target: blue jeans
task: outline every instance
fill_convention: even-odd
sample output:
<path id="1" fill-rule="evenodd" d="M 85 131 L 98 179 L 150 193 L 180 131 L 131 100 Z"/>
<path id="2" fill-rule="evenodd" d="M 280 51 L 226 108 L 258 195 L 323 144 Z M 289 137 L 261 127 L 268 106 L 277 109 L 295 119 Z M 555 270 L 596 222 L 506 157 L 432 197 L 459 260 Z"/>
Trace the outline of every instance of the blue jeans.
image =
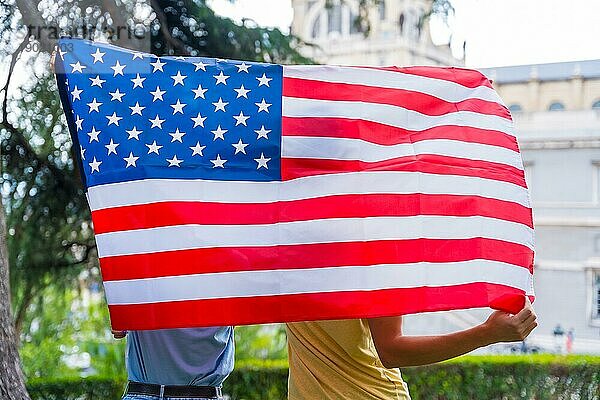
<path id="1" fill-rule="evenodd" d="M 136 394 L 127 394 L 121 399 L 124 400 L 157 400 L 161 399 L 159 396 L 144 395 Z M 184 398 L 176 397 L 178 398 L 168 397 L 163 397 L 162 396 L 162 400 L 216 400 L 213 398 L 210 399 L 206 398 L 201 398 L 197 397 L 189 398 Z M 222 397 L 218 398 L 222 400 Z"/>

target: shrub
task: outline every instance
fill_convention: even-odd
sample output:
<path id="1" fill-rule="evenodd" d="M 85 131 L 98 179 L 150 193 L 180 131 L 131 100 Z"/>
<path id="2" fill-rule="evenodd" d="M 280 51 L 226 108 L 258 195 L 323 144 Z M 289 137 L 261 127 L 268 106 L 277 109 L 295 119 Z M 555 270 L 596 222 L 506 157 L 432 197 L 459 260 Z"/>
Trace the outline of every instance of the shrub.
<path id="1" fill-rule="evenodd" d="M 570 399 L 577 400 L 600 400 L 600 357 L 584 356 L 571 356 L 567 357 L 548 355 L 537 355 L 535 356 L 471 356 L 463 357 L 440 364 L 423 367 L 403 369 L 403 376 L 408 384 L 413 400 L 432 400 L 494 399 L 511 400 L 515 399 L 556 400 Z"/>
<path id="2" fill-rule="evenodd" d="M 571 356 L 535 355 L 531 356 L 468 356 L 431 366 L 403 369 L 402 373 L 409 386 L 413 400 L 485 400 L 489 399 L 508 400 L 518 399 L 527 400 L 600 400 L 600 356 Z M 286 361 L 255 361 L 238 362 L 235 370 L 224 384 L 224 392 L 234 400 L 278 400 L 286 398 L 288 369 Z M 46 380 L 38 379 L 28 381 L 28 387 L 33 400 L 107 400 L 120 398 L 125 382 L 120 378 L 89 377 Z"/>
<path id="3" fill-rule="evenodd" d="M 116 400 L 120 398 L 124 391 L 125 383 L 123 379 L 104 377 L 94 377 L 83 378 L 66 378 L 36 379 L 28 381 L 27 386 L 32 400 Z"/>

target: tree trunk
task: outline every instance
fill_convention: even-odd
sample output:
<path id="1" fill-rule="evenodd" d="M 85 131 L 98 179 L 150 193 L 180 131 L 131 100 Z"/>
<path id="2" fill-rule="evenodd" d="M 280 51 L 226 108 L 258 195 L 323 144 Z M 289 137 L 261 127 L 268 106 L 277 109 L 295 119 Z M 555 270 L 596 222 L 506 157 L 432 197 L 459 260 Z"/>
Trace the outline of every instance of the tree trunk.
<path id="1" fill-rule="evenodd" d="M 0 399 L 5 400 L 29 400 L 30 398 L 26 389 L 15 338 L 14 328 L 11 314 L 8 258 L 7 247 L 7 234 L 4 208 L 0 197 Z"/>

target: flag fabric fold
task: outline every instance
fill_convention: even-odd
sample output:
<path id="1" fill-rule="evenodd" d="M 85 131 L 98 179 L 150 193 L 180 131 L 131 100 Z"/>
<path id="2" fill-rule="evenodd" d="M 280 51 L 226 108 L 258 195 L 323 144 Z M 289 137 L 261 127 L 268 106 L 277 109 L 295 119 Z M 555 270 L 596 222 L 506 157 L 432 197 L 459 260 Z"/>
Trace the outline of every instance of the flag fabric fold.
<path id="1" fill-rule="evenodd" d="M 289 66 L 198 57 L 159 57 L 86 40 L 63 38 L 59 43 L 55 66 L 59 90 L 91 209 L 103 280 L 113 329 L 149 329 L 369 317 L 488 306 L 516 313 L 527 295 L 533 298 L 533 223 L 529 197 L 511 115 L 485 76 L 474 70 L 434 67 L 385 67 Z"/>

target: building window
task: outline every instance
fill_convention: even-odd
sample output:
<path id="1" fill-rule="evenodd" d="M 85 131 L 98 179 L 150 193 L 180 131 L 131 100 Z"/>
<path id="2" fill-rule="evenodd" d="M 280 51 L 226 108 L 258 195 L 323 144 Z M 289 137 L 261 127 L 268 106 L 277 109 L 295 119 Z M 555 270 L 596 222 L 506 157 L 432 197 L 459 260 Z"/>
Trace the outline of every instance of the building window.
<path id="1" fill-rule="evenodd" d="M 593 271 L 592 284 L 592 298 L 591 317 L 593 320 L 600 319 L 600 270 Z"/>
<path id="2" fill-rule="evenodd" d="M 379 7 L 378 5 L 379 12 L 379 16 L 380 20 L 385 20 L 386 18 L 386 9 L 385 0 L 379 0 Z"/>
<path id="3" fill-rule="evenodd" d="M 534 163 L 531 161 L 523 161 L 525 180 L 530 193 L 530 195 L 532 191 L 532 187 L 533 171 Z"/>
<path id="4" fill-rule="evenodd" d="M 360 33 L 362 31 L 360 18 L 350 10 L 349 15 L 349 20 L 350 34 Z"/>
<path id="5" fill-rule="evenodd" d="M 559 102 L 552 102 L 548 108 L 549 111 L 560 111 L 565 110 L 565 107 L 563 103 Z"/>
<path id="6" fill-rule="evenodd" d="M 342 33 L 342 8 L 340 4 L 336 4 L 331 7 L 327 12 L 328 18 L 328 33 L 336 32 L 340 34 Z"/>
<path id="7" fill-rule="evenodd" d="M 600 110 L 600 100 L 595 101 L 592 105 L 592 109 L 596 110 Z"/>
<path id="8" fill-rule="evenodd" d="M 520 104 L 516 103 L 513 103 L 515 104 L 511 104 L 508 108 L 511 113 L 515 113 L 522 112 L 522 107 Z"/>
<path id="9" fill-rule="evenodd" d="M 313 24 L 311 34 L 312 38 L 319 38 L 321 35 L 321 24 L 322 26 L 321 19 L 322 21 L 323 14 L 319 14 L 319 15 L 315 20 Z"/>

